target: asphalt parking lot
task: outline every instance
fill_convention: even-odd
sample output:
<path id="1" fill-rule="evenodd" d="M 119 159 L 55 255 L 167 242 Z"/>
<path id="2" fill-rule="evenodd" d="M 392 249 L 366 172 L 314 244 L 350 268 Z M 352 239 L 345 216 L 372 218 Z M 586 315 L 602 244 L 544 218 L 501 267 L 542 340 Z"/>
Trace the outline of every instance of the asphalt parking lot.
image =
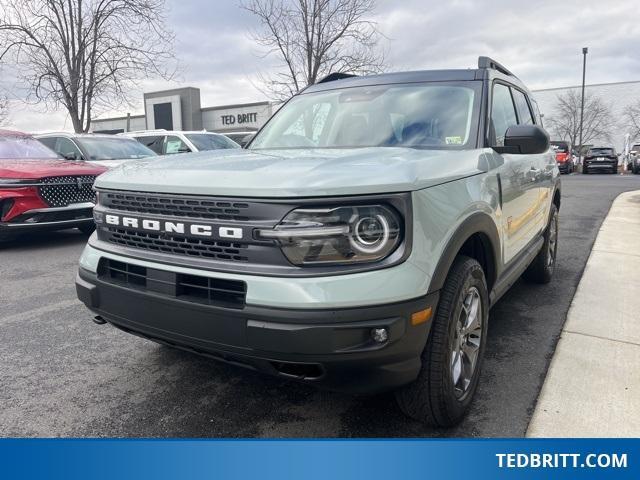
<path id="1" fill-rule="evenodd" d="M 553 282 L 545 287 L 518 282 L 492 310 L 486 360 L 478 394 L 468 418 L 453 430 L 433 430 L 405 418 L 396 407 L 392 395 L 360 398 L 320 391 L 160 346 L 108 327 L 92 324 L 88 310 L 76 300 L 73 279 L 86 237 L 74 231 L 44 234 L 0 246 L 0 436 L 270 437 L 523 436 L 525 432 L 576 287 L 600 225 L 615 197 L 622 191 L 640 189 L 640 176 L 584 175 L 564 176 L 558 268 Z"/>

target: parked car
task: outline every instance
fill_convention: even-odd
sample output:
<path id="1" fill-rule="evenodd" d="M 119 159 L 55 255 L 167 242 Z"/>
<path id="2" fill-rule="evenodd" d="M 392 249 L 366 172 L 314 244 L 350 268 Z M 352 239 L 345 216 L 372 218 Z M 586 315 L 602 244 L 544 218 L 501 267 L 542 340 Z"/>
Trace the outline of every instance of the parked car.
<path id="1" fill-rule="evenodd" d="M 95 178 L 107 169 L 103 167 L 85 162 L 67 161 L 29 135 L 20 132 L 0 130 L 0 240 L 5 240 L 22 233 L 27 233 L 37 230 L 58 230 L 72 228 L 77 228 L 86 233 L 90 233 L 95 229 L 92 214 L 95 194 L 92 189 Z"/>
<path id="2" fill-rule="evenodd" d="M 557 163 L 525 85 L 501 64 L 480 56 L 477 69 L 410 72 L 324 80 L 294 96 L 266 124 L 247 149 L 195 153 L 178 162 L 166 158 L 110 171 L 97 180 L 96 230 L 82 255 L 77 283 L 78 297 L 93 311 L 94 319 L 158 342 L 308 384 L 360 394 L 394 390 L 402 411 L 416 419 L 446 427 L 460 421 L 469 407 L 478 384 L 486 342 L 489 310 L 521 275 L 534 282 L 549 283 L 555 271 L 561 194 Z"/>
<path id="3" fill-rule="evenodd" d="M 129 138 L 106 134 L 47 133 L 35 136 L 38 140 L 68 160 L 81 160 L 112 168 L 118 166 L 126 161 L 156 156 L 154 152 L 135 141 Z"/>
<path id="4" fill-rule="evenodd" d="M 640 174 L 640 144 L 634 144 L 630 150 L 629 161 L 630 159 L 630 164 L 628 169 L 635 174 Z"/>
<path id="5" fill-rule="evenodd" d="M 565 141 L 550 141 L 551 147 L 555 152 L 556 160 L 560 173 L 568 174 L 574 171 L 573 155 L 569 143 Z"/>
<path id="6" fill-rule="evenodd" d="M 128 132 L 119 135 L 131 137 L 152 150 L 159 155 L 165 155 L 203 151 L 240 148 L 240 145 L 223 135 L 205 131 L 178 131 L 156 130 L 147 130 L 149 131 Z"/>
<path id="7" fill-rule="evenodd" d="M 257 131 L 243 131 L 241 132 L 235 132 L 225 133 L 224 135 L 240 145 L 243 149 L 251 140 L 255 135 Z"/>
<path id="8" fill-rule="evenodd" d="M 618 155 L 617 155 L 614 147 L 590 147 L 583 160 L 582 173 L 585 174 L 604 171 L 614 174 L 618 172 Z"/>

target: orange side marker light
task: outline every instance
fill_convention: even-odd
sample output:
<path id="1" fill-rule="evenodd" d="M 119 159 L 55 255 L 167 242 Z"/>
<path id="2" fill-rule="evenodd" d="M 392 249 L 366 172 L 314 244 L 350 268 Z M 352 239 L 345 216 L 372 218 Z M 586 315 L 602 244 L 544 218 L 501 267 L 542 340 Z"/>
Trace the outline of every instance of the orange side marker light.
<path id="1" fill-rule="evenodd" d="M 427 322 L 431 318 L 432 314 L 432 306 L 425 309 L 417 312 L 416 312 L 411 315 L 411 324 L 414 326 Z"/>

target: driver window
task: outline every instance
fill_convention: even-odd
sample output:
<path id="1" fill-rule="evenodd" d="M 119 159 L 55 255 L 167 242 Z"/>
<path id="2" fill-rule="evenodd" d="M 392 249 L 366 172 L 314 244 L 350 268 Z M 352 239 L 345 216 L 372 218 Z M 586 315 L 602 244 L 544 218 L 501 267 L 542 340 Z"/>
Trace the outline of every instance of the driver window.
<path id="1" fill-rule="evenodd" d="M 495 135 L 495 142 L 494 146 L 504 146 L 504 139 L 506 132 L 509 127 L 517 124 L 517 119 L 514 105 L 509 87 L 505 85 L 496 83 L 493 88 L 492 110 L 491 117 L 492 124 Z"/>
<path id="2" fill-rule="evenodd" d="M 165 154 L 187 153 L 191 151 L 185 143 L 178 137 L 170 135 L 166 137 L 165 150 Z"/>
<path id="3" fill-rule="evenodd" d="M 68 159 L 73 159 L 74 155 L 76 160 L 82 160 L 82 155 L 80 151 L 73 141 L 65 137 L 58 137 L 55 150 L 59 154 Z"/>

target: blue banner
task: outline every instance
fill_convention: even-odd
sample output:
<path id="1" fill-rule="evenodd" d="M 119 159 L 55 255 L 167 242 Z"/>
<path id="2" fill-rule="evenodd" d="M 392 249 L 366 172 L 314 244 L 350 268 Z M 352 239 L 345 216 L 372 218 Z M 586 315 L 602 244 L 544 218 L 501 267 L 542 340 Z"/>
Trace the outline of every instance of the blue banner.
<path id="1" fill-rule="evenodd" d="M 0 439 L 0 478 L 77 479 L 232 479 L 298 480 L 303 479 L 370 479 L 460 479 L 469 480 L 511 478 L 577 479 L 640 478 L 638 463 L 640 439 L 571 439 L 424 440 L 158 440 Z"/>

